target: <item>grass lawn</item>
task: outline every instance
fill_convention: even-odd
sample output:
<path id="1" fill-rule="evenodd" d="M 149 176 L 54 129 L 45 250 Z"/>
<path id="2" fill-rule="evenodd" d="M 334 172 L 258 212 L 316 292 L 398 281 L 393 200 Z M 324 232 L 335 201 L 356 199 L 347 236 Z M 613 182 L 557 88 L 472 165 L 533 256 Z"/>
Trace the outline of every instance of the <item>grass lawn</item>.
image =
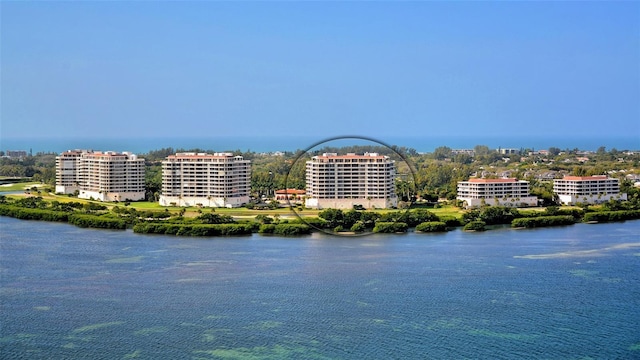
<path id="1" fill-rule="evenodd" d="M 296 215 L 304 217 L 316 217 L 321 210 L 307 209 L 294 211 L 288 208 L 268 209 L 263 210 L 240 208 L 227 208 L 189 207 L 185 208 L 179 207 L 165 207 L 156 202 L 139 201 L 141 202 L 132 202 L 126 207 L 135 209 L 141 211 L 163 211 L 167 210 L 173 214 L 177 214 L 183 209 L 185 210 L 184 217 L 196 217 L 203 213 L 209 213 L 214 212 L 220 214 L 229 215 L 238 218 L 250 219 L 258 215 L 263 215 L 273 217 L 278 216 L 284 218 L 289 218 L 297 216 Z M 50 193 L 42 193 L 41 195 L 45 200 L 52 201 L 66 202 L 97 203 L 105 205 L 110 208 L 117 206 L 121 207 L 125 207 L 124 202 L 116 203 L 94 201 Z M 460 218 L 464 212 L 464 210 L 451 205 L 447 205 L 436 209 L 428 208 L 427 210 L 439 216 L 451 216 Z M 2 187 L 0 191 L 19 191 L 25 188 L 30 188 L 39 183 L 22 183 L 14 184 L 17 188 L 9 187 Z M 391 209 L 366 210 L 381 213 L 385 213 L 397 211 L 403 212 L 407 210 L 401 209 L 397 210 Z M 15 194 L 8 197 L 20 197 L 25 196 L 24 194 Z M 6 188 L 15 190 L 4 190 Z"/>
<path id="2" fill-rule="evenodd" d="M 41 194 L 37 194 L 33 193 L 29 194 L 22 193 L 18 194 L 10 194 L 6 196 L 9 198 L 15 198 L 13 199 L 22 198 L 28 196 L 38 196 L 42 197 L 45 201 L 57 201 L 62 203 L 67 202 L 93 203 L 103 204 L 108 207 L 112 207 L 114 205 L 111 203 L 104 203 L 97 201 L 92 201 L 83 199 L 79 199 L 76 197 L 64 195 L 58 195 L 51 193 L 42 192 Z"/>
<path id="3" fill-rule="evenodd" d="M 26 182 L 22 183 L 14 183 L 2 185 L 0 185 L 0 192 L 11 191 L 21 191 L 36 186 L 36 187 L 40 187 L 43 185 L 39 182 Z"/>
<path id="4" fill-rule="evenodd" d="M 287 208 L 281 208 L 273 210 L 261 210 L 241 208 L 213 208 L 205 207 L 201 208 L 197 207 L 188 207 L 184 208 L 187 213 L 191 213 L 191 212 L 199 214 L 199 209 L 203 213 L 213 212 L 233 216 L 255 216 L 260 214 L 269 216 L 280 215 L 280 216 L 287 215 L 294 215 L 293 211 Z M 184 207 L 165 207 L 156 202 L 131 202 L 128 207 L 134 208 L 137 210 L 154 210 L 154 211 L 167 209 L 171 212 L 178 212 Z M 304 215 L 311 214 L 316 215 L 318 211 L 312 210 L 305 210 L 301 212 L 297 212 Z M 118 206 L 125 206 L 121 202 Z"/>
<path id="5" fill-rule="evenodd" d="M 436 209 L 429 209 L 427 210 L 439 216 L 450 216 L 458 218 L 461 218 L 465 211 L 465 210 L 462 209 L 451 205 L 447 205 Z"/>

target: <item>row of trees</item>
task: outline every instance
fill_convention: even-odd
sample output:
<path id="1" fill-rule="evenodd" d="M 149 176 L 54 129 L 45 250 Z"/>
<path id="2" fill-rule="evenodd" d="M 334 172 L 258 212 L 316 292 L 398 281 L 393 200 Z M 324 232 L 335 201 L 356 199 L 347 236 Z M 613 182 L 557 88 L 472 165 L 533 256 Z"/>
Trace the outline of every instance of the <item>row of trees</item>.
<path id="1" fill-rule="evenodd" d="M 462 225 L 458 219 L 451 217 L 445 217 L 441 218 L 426 209 L 413 209 L 405 211 L 401 211 L 382 213 L 367 211 L 351 210 L 345 211 L 338 209 L 325 209 L 317 215 L 324 222 L 318 226 L 327 229 L 331 229 L 335 232 L 347 231 L 360 232 L 371 230 L 374 232 L 401 232 L 410 227 L 416 227 L 426 223 L 442 223 L 447 228 Z M 423 225 L 421 231 L 428 231 L 431 227 Z M 400 225 L 391 225 L 389 224 L 402 224 Z M 396 229 L 392 231 L 389 229 Z"/>
<path id="2" fill-rule="evenodd" d="M 0 176 L 19 178 L 30 178 L 36 181 L 40 181 L 44 183 L 53 184 L 55 183 L 55 161 L 56 153 L 39 153 L 33 156 L 29 156 L 22 158 L 12 158 L 0 157 Z"/>

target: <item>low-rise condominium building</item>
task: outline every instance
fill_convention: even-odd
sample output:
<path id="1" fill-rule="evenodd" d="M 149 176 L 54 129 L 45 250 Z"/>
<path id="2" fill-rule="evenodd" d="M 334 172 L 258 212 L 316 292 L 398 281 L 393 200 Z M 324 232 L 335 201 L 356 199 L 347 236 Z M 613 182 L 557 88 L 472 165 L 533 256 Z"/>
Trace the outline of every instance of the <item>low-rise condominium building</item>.
<path id="1" fill-rule="evenodd" d="M 249 202 L 251 179 L 251 160 L 246 160 L 241 156 L 235 156 L 231 153 L 177 153 L 167 157 L 162 163 L 162 193 L 159 199 L 160 205 L 167 206 L 233 207 L 238 207 Z"/>
<path id="2" fill-rule="evenodd" d="M 275 191 L 275 200 L 279 203 L 285 205 L 294 205 L 303 204 L 306 193 L 306 190 L 294 189 L 281 189 Z"/>
<path id="3" fill-rule="evenodd" d="M 497 151 L 499 154 L 506 155 L 518 154 L 520 153 L 520 149 L 510 148 L 498 148 Z"/>
<path id="4" fill-rule="evenodd" d="M 22 159 L 27 157 L 27 151 L 21 150 L 6 150 L 4 156 L 4 157 L 8 158 L 17 159 Z"/>
<path id="5" fill-rule="evenodd" d="M 325 153 L 320 156 L 315 156 L 310 160 L 306 162 L 306 192 L 305 207 L 320 209 L 324 208 L 351 209 L 357 204 L 366 208 L 387 208 L 396 207 L 398 200 L 395 190 L 395 162 L 387 156 L 383 156 L 376 153 L 366 153 L 362 155 L 351 153 L 344 155 L 339 155 L 335 153 Z"/>
<path id="6" fill-rule="evenodd" d="M 145 160 L 132 153 L 126 152 L 119 153 L 111 151 L 69 150 L 56 157 L 56 193 L 72 194 L 77 192 L 79 198 L 113 202 L 114 201 L 136 201 L 145 199 Z"/>
<path id="7" fill-rule="evenodd" d="M 457 185 L 457 199 L 463 201 L 466 208 L 478 207 L 484 205 L 519 207 L 530 206 L 535 206 L 539 203 L 537 197 L 529 195 L 529 182 L 512 178 L 489 179 L 479 178 L 475 178 L 467 181 L 460 181 Z"/>
<path id="8" fill-rule="evenodd" d="M 609 177 L 605 175 L 597 175 L 593 176 L 565 176 L 561 179 L 554 179 L 554 184 L 553 189 L 560 203 L 566 205 L 575 205 L 579 203 L 586 204 L 594 204 L 607 202 L 612 199 L 617 200 L 627 200 L 627 194 L 620 192 L 620 186 L 619 179 Z"/>

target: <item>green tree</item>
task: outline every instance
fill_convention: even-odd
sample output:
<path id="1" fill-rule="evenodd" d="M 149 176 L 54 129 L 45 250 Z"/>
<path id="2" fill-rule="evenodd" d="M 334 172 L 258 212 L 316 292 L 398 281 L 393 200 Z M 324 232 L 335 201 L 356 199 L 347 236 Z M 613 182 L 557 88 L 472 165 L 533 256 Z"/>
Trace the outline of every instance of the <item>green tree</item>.
<path id="1" fill-rule="evenodd" d="M 160 194 L 162 189 L 162 170 L 161 165 L 155 164 L 154 165 L 150 165 L 145 168 L 145 197 L 147 201 L 157 201 L 158 194 Z"/>
<path id="2" fill-rule="evenodd" d="M 463 153 L 459 153 L 454 156 L 453 159 L 454 162 L 460 164 L 471 164 L 473 161 L 473 157 L 468 154 Z"/>
<path id="3" fill-rule="evenodd" d="M 433 153 L 433 158 L 437 160 L 443 160 L 447 158 L 451 158 L 452 156 L 452 149 L 446 146 L 440 146 L 435 149 Z"/>
<path id="4" fill-rule="evenodd" d="M 342 224 L 344 228 L 351 228 L 356 222 L 360 221 L 361 217 L 361 212 L 353 209 L 343 213 L 343 220 Z"/>
<path id="5" fill-rule="evenodd" d="M 439 221 L 438 216 L 432 213 L 425 209 L 415 209 L 408 211 L 405 215 L 401 220 L 407 223 L 409 227 L 414 227 L 421 223 L 428 222 Z"/>
<path id="6" fill-rule="evenodd" d="M 206 213 L 197 217 L 196 219 L 205 224 L 216 224 L 235 223 L 235 221 L 232 216 L 226 215 L 222 215 L 214 213 Z"/>
<path id="7" fill-rule="evenodd" d="M 513 219 L 519 216 L 517 209 L 498 206 L 492 206 L 490 207 L 482 208 L 479 214 L 478 219 L 484 222 L 489 225 L 500 224 L 510 224 Z"/>
<path id="8" fill-rule="evenodd" d="M 587 176 L 587 170 L 584 168 L 586 167 L 578 166 L 574 166 L 572 171 L 572 175 L 575 176 Z"/>
<path id="9" fill-rule="evenodd" d="M 255 220 L 263 224 L 272 224 L 274 220 L 274 219 L 268 216 L 260 214 L 255 217 Z"/>
<path id="10" fill-rule="evenodd" d="M 342 225 L 344 220 L 344 213 L 339 209 L 325 209 L 318 214 L 319 217 L 327 221 L 329 228 L 334 228 L 339 225 Z"/>
<path id="11" fill-rule="evenodd" d="M 363 232 L 367 229 L 366 228 L 365 224 L 361 221 L 358 221 L 352 225 L 350 229 L 350 231 L 358 233 Z"/>
<path id="12" fill-rule="evenodd" d="M 380 215 L 379 213 L 371 211 L 362 211 L 360 220 L 363 222 L 366 227 L 373 227 L 376 221 L 379 219 Z"/>

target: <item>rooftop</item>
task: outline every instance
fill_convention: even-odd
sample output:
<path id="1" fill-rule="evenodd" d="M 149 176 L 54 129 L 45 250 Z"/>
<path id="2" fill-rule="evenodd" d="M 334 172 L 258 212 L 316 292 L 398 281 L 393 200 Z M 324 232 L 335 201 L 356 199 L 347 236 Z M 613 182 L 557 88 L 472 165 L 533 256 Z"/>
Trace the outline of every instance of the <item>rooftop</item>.
<path id="1" fill-rule="evenodd" d="M 233 153 L 216 153 L 212 154 L 206 153 L 182 152 L 184 153 L 177 153 L 174 155 L 170 155 L 166 158 L 171 159 L 179 159 L 177 158 L 186 159 L 199 159 L 197 158 L 203 159 L 207 158 L 208 159 L 213 159 L 232 158 L 234 157 Z M 242 158 L 240 155 L 236 157 Z"/>
<path id="2" fill-rule="evenodd" d="M 518 180 L 514 178 L 502 178 L 496 179 L 476 178 L 472 178 L 474 179 L 470 179 L 467 181 L 474 183 L 510 183 L 517 182 Z"/>
<path id="3" fill-rule="evenodd" d="M 336 153 L 323 153 L 322 155 L 312 157 L 315 159 L 388 159 L 388 157 L 383 155 L 379 155 L 378 153 L 365 153 L 361 155 L 353 153 L 348 153 L 344 155 L 339 155 Z"/>
<path id="4" fill-rule="evenodd" d="M 276 189 L 275 194 L 283 194 L 281 195 L 287 194 L 298 195 L 302 195 L 306 194 L 306 190 L 294 189 L 280 189 L 282 190 L 277 190 Z"/>
<path id="5" fill-rule="evenodd" d="M 603 175 L 583 176 L 567 176 L 565 175 L 562 180 L 575 180 L 579 181 L 592 180 L 603 180 L 608 179 L 608 175 Z"/>

